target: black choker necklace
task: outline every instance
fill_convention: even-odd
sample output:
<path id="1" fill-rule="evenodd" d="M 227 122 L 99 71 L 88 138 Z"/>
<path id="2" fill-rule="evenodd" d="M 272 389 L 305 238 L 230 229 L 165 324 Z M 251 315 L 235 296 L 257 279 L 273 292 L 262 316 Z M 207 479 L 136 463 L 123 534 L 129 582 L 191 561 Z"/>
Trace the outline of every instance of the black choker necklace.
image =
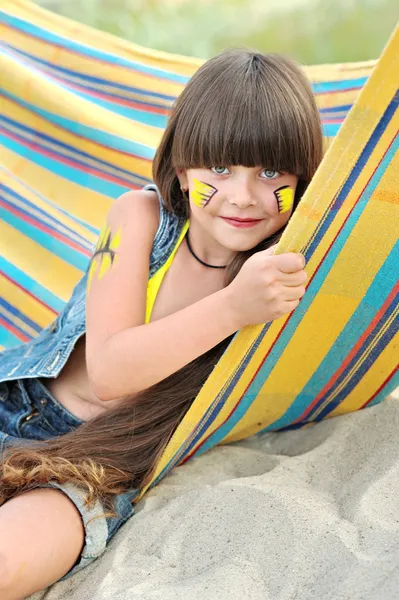
<path id="1" fill-rule="evenodd" d="M 195 259 L 204 266 L 209 268 L 218 269 L 224 269 L 228 266 L 227 265 L 221 266 L 211 265 L 206 263 L 199 258 L 194 252 L 190 244 L 189 239 L 188 232 L 187 230 L 186 238 L 187 246 L 190 252 Z"/>

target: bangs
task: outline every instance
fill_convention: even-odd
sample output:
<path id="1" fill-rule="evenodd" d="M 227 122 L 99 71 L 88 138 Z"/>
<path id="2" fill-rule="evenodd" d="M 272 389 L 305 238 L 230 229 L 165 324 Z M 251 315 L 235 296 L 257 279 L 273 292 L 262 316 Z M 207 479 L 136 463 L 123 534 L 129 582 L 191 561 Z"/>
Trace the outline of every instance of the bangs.
<path id="1" fill-rule="evenodd" d="M 244 61 L 241 53 L 229 68 L 209 70 L 208 77 L 203 72 L 199 85 L 195 85 L 195 74 L 189 87 L 190 101 L 183 102 L 174 132 L 172 148 L 172 161 L 175 168 L 206 168 L 218 166 L 231 166 L 260 167 L 294 174 L 309 181 L 314 173 L 318 159 L 315 144 L 320 138 L 320 122 L 309 84 L 300 70 L 288 60 L 268 55 L 268 60 L 261 55 L 247 53 Z M 185 105 L 189 106 L 189 113 L 184 110 Z"/>

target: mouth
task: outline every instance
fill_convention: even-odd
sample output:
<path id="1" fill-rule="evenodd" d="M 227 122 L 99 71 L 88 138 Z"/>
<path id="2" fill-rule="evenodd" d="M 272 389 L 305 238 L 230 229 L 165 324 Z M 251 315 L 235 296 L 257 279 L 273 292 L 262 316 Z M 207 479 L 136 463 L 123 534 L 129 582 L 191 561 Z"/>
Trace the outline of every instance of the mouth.
<path id="1" fill-rule="evenodd" d="M 235 218 L 221 217 L 225 222 L 235 227 L 242 228 L 247 228 L 255 226 L 264 220 L 262 219 L 245 219 Z"/>

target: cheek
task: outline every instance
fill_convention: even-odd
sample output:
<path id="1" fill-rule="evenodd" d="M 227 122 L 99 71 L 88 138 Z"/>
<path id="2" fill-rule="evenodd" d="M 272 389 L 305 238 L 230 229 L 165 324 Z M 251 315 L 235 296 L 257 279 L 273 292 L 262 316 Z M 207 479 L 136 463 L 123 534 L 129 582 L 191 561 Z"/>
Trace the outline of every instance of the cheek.
<path id="1" fill-rule="evenodd" d="M 206 208 L 218 190 L 212 185 L 194 178 L 192 184 L 190 191 L 190 196 L 192 200 L 195 205 L 201 208 Z"/>
<path id="2" fill-rule="evenodd" d="M 287 185 L 281 187 L 274 190 L 274 195 L 276 199 L 279 214 L 283 214 L 285 213 L 290 214 L 294 203 L 294 198 L 295 192 L 293 188 Z"/>

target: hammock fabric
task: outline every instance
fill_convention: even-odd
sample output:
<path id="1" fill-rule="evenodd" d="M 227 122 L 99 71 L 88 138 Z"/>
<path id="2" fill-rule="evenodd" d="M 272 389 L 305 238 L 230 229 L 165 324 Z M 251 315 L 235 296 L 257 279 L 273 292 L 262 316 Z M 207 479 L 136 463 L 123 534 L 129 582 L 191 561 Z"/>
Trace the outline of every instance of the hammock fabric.
<path id="1" fill-rule="evenodd" d="M 297 251 L 305 253 L 310 285 L 295 313 L 265 326 L 248 327 L 237 334 L 173 436 L 159 463 L 151 485 L 157 483 L 170 469 L 220 443 L 232 442 L 256 433 L 300 426 L 375 404 L 385 398 L 398 384 L 399 204 L 398 105 L 399 35 L 396 31 L 378 62 L 314 66 L 306 68 L 320 109 L 328 151 L 312 183 L 284 234 L 278 252 Z M 1 45 L 0 276 L 0 350 L 29 340 L 56 317 L 87 266 L 100 228 L 114 198 L 127 190 L 143 186 L 151 179 L 151 161 L 173 102 L 202 61 L 148 50 L 52 14 L 25 0 L 5 0 L 0 11 Z"/>

